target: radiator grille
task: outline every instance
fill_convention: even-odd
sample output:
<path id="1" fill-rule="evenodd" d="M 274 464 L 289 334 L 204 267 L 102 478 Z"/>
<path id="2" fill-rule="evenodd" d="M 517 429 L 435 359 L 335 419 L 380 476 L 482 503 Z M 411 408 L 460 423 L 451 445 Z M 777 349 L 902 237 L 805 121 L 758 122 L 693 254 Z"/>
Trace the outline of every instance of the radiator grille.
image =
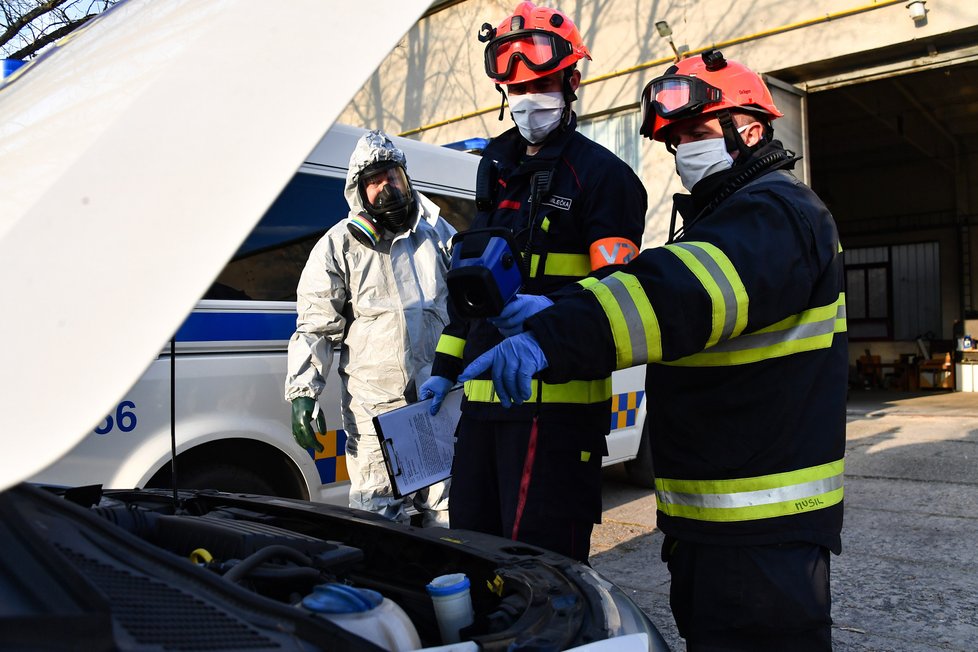
<path id="1" fill-rule="evenodd" d="M 111 602 L 113 616 L 132 638 L 144 645 L 158 646 L 168 650 L 206 651 L 211 650 L 236 650 L 280 648 L 276 642 L 264 636 L 248 624 L 181 590 L 154 579 L 108 565 L 71 550 L 58 546 L 80 572 L 99 588 Z"/>

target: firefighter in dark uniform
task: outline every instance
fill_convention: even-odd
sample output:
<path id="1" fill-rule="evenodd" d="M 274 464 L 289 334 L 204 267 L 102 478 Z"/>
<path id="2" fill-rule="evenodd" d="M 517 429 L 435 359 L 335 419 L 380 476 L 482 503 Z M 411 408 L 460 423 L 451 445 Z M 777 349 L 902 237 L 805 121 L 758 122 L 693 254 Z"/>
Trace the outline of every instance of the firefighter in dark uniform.
<path id="1" fill-rule="evenodd" d="M 478 184 L 478 212 L 472 228 L 504 227 L 512 232 L 527 276 L 521 291 L 496 318 L 471 320 L 453 317 L 440 338 L 430 380 L 420 389 L 419 398 L 434 397 L 433 412 L 466 364 L 521 328 L 524 318 L 553 303 L 547 296 L 601 268 L 619 265 L 638 255 L 648 198 L 637 175 L 611 152 L 578 133 L 571 105 L 581 78 L 575 62 L 590 55 L 572 21 L 560 11 L 524 2 L 495 29 L 485 23 L 479 37 L 486 42 L 486 72 L 508 99 L 516 126 L 494 139 L 484 151 Z M 556 384 L 535 381 L 531 398 L 518 408 L 500 402 L 488 374 L 465 382 L 463 413 L 458 430 L 449 503 L 451 526 L 485 532 L 544 547 L 586 562 L 592 528 L 601 516 L 600 470 L 611 422 L 611 370 L 593 375 L 570 375 Z"/>
<path id="2" fill-rule="evenodd" d="M 670 606 L 689 650 L 831 650 L 829 552 L 841 553 L 846 393 L 848 362 L 841 248 L 834 220 L 820 198 L 787 171 L 797 159 L 774 138 L 770 122 L 781 115 L 761 77 L 744 66 L 712 51 L 678 62 L 644 89 L 642 135 L 661 141 L 675 154 L 677 171 L 690 194 L 675 196 L 684 227 L 664 246 L 645 250 L 631 263 L 608 274 L 598 273 L 578 283 L 584 288 L 526 320 L 523 333 L 511 337 L 464 370 L 461 380 L 491 368 L 498 393 L 516 404 L 526 401 L 534 374 L 551 383 L 648 362 L 647 392 L 657 499 L 657 526 L 666 534 L 662 555 L 672 575 Z"/>

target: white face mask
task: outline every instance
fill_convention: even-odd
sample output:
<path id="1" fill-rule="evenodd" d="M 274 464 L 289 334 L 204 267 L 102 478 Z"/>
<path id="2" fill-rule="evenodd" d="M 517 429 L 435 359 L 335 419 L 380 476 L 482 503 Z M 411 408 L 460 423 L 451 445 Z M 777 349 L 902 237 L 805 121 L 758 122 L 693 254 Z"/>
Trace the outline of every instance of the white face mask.
<path id="1" fill-rule="evenodd" d="M 545 93 L 528 93 L 521 95 L 510 95 L 509 100 L 512 117 L 523 137 L 531 143 L 536 144 L 541 142 L 559 125 L 565 104 L 562 92 L 547 92 Z"/>
<path id="2" fill-rule="evenodd" d="M 724 137 L 719 137 L 682 144 L 676 146 L 675 165 L 683 186 L 690 191 L 697 182 L 710 175 L 731 168 L 733 164 L 733 158 L 726 149 Z M 741 134 L 750 124 L 738 128 L 737 132 Z"/>

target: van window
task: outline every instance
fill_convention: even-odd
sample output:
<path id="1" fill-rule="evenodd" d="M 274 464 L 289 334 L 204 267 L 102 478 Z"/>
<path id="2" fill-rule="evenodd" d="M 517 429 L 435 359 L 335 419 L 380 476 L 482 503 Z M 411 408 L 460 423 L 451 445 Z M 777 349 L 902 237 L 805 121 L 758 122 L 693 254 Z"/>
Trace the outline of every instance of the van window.
<path id="1" fill-rule="evenodd" d="M 328 229 L 347 216 L 349 207 L 344 196 L 345 179 L 302 173 L 298 173 L 282 192 L 221 273 L 203 298 L 208 299 L 268 301 L 295 301 L 298 281 L 309 254 L 316 243 Z M 473 200 L 428 192 L 423 193 L 439 206 L 441 216 L 459 231 L 467 230 L 476 212 Z"/>
<path id="2" fill-rule="evenodd" d="M 475 216 L 476 208 L 474 199 L 435 194 L 429 191 L 423 191 L 423 194 L 439 207 L 441 216 L 459 232 L 468 230 Z"/>
<path id="3" fill-rule="evenodd" d="M 299 277 L 312 248 L 325 231 L 347 216 L 349 209 L 343 194 L 345 179 L 302 173 L 298 173 L 281 193 L 205 295 L 204 299 L 229 299 L 294 301 Z"/>

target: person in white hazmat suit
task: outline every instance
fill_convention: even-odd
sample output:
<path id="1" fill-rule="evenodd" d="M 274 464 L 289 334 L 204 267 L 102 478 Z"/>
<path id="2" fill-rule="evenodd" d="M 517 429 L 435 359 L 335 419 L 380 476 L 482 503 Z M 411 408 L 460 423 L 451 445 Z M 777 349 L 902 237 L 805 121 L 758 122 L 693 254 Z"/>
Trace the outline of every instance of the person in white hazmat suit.
<path id="1" fill-rule="evenodd" d="M 448 526 L 448 481 L 428 487 L 402 500 L 393 496 L 372 417 L 417 400 L 417 390 L 429 377 L 439 335 L 448 321 L 446 276 L 450 261 L 448 247 L 455 230 L 439 214 L 438 206 L 411 187 L 404 155 L 382 131 L 369 131 L 358 141 L 350 160 L 345 193 L 350 209 L 348 217 L 331 228 L 312 249 L 297 288 L 297 328 L 289 343 L 285 398 L 292 403 L 292 432 L 301 447 L 324 450 L 313 431 L 313 414 L 331 364 L 335 345 L 340 345 L 339 374 L 343 384 L 342 410 L 346 441 L 346 462 L 351 482 L 350 507 L 372 511 L 397 522 L 408 521 L 407 500 L 421 513 L 423 526 Z M 316 416 L 318 430 L 325 433 L 325 421 L 321 413 Z"/>

